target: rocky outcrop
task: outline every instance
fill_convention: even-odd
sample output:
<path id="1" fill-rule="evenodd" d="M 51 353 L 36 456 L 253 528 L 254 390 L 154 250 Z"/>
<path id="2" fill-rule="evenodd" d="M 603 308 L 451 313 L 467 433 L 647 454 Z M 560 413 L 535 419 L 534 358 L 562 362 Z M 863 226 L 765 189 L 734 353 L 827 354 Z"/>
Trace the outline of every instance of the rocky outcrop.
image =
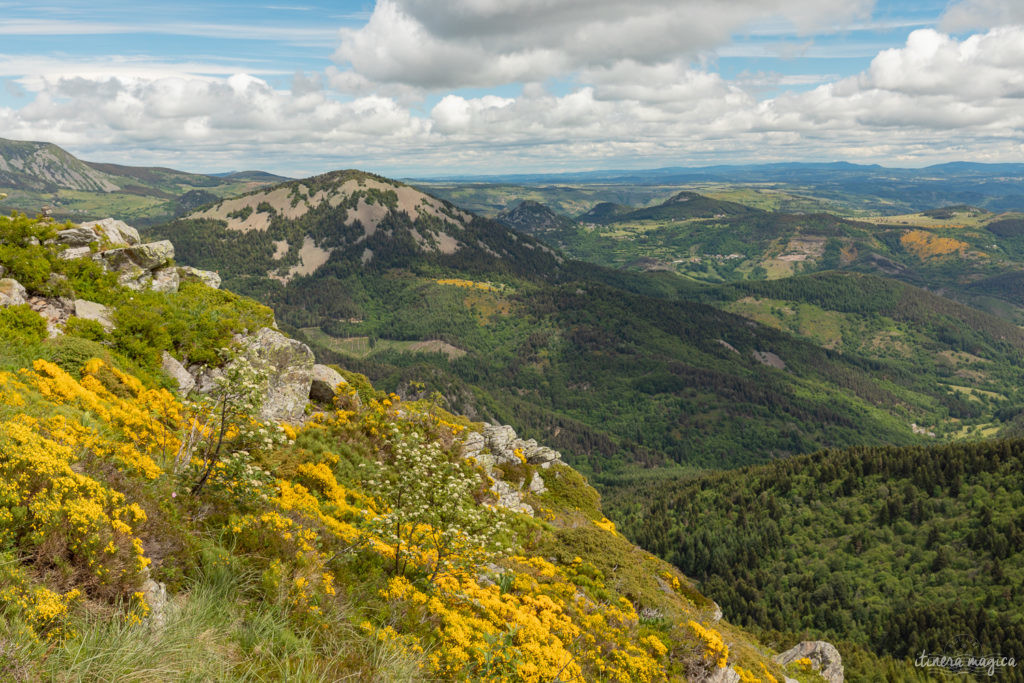
<path id="1" fill-rule="evenodd" d="M 108 332 L 112 331 L 115 326 L 111 316 L 110 310 L 104 305 L 91 301 L 80 299 L 76 299 L 73 303 L 73 315 L 76 317 L 97 322 Z"/>
<path id="2" fill-rule="evenodd" d="M 502 466 L 534 465 L 546 469 L 557 463 L 562 463 L 560 454 L 552 449 L 538 445 L 536 441 L 519 439 L 513 428 L 507 425 L 485 425 L 481 432 L 469 432 L 464 436 L 462 457 L 472 459 L 482 467 L 493 482 L 490 488 L 495 497 L 497 506 L 532 515 L 533 507 L 524 502 L 525 492 L 539 494 L 546 491 L 543 478 L 535 470 L 529 480 L 514 484 L 506 480 L 502 471 Z"/>
<path id="3" fill-rule="evenodd" d="M 486 425 L 481 433 L 472 438 L 472 444 L 467 436 L 465 455 L 474 457 L 484 466 L 506 463 L 524 462 L 533 465 L 537 465 L 546 469 L 556 462 L 561 462 L 561 454 L 552 449 L 539 445 L 534 439 L 525 440 L 519 439 L 513 428 L 507 425 Z M 523 456 L 521 461 L 517 452 Z"/>
<path id="4" fill-rule="evenodd" d="M 174 254 L 173 244 L 168 240 L 107 250 L 99 252 L 93 256 L 106 270 L 117 273 L 119 283 L 131 289 L 140 290 L 148 288 L 153 284 L 156 273 L 162 269 L 173 271 L 170 267 Z M 176 291 L 178 282 L 174 282 L 174 290 L 163 291 Z M 176 270 L 173 277 L 177 279 Z"/>
<path id="5" fill-rule="evenodd" d="M 336 394 L 336 390 L 339 385 L 347 385 L 347 382 L 342 375 L 335 370 L 325 365 L 319 364 L 315 364 L 312 368 L 312 382 L 310 387 L 309 396 L 311 400 L 328 403 L 333 400 Z"/>
<path id="6" fill-rule="evenodd" d="M 17 280 L 10 278 L 0 279 L 0 307 L 4 307 L 25 304 L 27 301 L 27 291 Z"/>
<path id="7" fill-rule="evenodd" d="M 161 365 L 164 372 L 170 377 L 175 380 L 182 395 L 186 395 L 193 390 L 197 382 L 184 366 L 166 351 L 163 351 L 161 359 Z"/>
<path id="8" fill-rule="evenodd" d="M 824 641 L 805 641 L 780 654 L 775 658 L 777 662 L 783 665 L 787 665 L 797 660 L 805 658 L 810 660 L 813 668 L 829 683 L 844 683 L 844 671 L 840 654 L 832 644 Z"/>
<path id="9" fill-rule="evenodd" d="M 265 397 L 260 416 L 263 420 L 298 422 L 302 417 L 309 398 L 313 372 L 314 358 L 312 351 L 304 344 L 270 328 L 262 328 L 253 335 L 238 338 L 240 345 L 258 367 L 267 373 Z"/>
<path id="10" fill-rule="evenodd" d="M 58 256 L 63 259 L 92 258 L 106 270 L 117 274 L 119 284 L 134 290 L 150 289 L 162 292 L 177 292 L 182 277 L 201 280 L 214 287 L 219 287 L 220 279 L 216 274 L 189 268 L 178 268 L 173 265 L 174 245 L 166 240 L 142 244 L 137 230 L 123 222 L 110 218 L 97 221 L 92 221 L 58 232 L 57 242 L 68 246 Z"/>
<path id="11" fill-rule="evenodd" d="M 198 281 L 212 288 L 217 289 L 220 287 L 222 281 L 220 276 L 216 272 L 197 269 L 190 266 L 178 266 L 177 271 L 180 282 Z"/>

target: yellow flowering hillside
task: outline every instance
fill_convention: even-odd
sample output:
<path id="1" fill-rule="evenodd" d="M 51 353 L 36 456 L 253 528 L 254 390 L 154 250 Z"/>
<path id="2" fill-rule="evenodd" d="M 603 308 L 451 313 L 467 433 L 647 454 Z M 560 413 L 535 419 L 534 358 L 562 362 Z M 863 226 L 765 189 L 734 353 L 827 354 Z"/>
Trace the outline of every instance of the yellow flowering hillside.
<path id="1" fill-rule="evenodd" d="M 21 342 L 0 347 L 0 680 L 342 680 L 633 681 L 704 680 L 725 670 L 744 681 L 816 680 L 797 666 L 787 671 L 748 634 L 716 619 L 716 607 L 674 569 L 625 540 L 600 510 L 600 500 L 581 475 L 559 462 L 533 465 L 524 458 L 497 471 L 462 457 L 463 442 L 480 427 L 427 401 L 409 403 L 375 390 L 365 378 L 353 375 L 331 402 L 309 407 L 301 425 L 259 421 L 258 372 L 239 360 L 224 366 L 222 379 L 207 395 L 181 398 L 158 370 L 146 365 L 148 338 L 142 334 L 134 357 L 112 342 L 76 336 L 74 325 L 50 340 L 10 325 L 0 333 Z M 523 495 L 534 515 L 501 508 L 492 490 L 499 474 L 510 486 L 539 481 Z"/>

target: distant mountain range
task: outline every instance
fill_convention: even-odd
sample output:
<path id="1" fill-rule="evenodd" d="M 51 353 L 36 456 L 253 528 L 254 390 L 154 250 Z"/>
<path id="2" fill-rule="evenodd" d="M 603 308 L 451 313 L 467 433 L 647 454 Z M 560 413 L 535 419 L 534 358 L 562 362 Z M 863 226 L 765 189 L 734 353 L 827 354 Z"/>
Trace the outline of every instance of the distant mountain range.
<path id="1" fill-rule="evenodd" d="M 609 170 L 546 174 L 518 174 L 422 178 L 408 181 L 424 187 L 467 208 L 478 210 L 486 206 L 486 196 L 501 186 L 506 195 L 510 186 L 520 186 L 535 199 L 569 213 L 580 214 L 578 204 L 558 205 L 579 198 L 580 190 L 591 196 L 598 188 L 605 196 L 603 201 L 622 202 L 610 196 L 630 188 L 634 198 L 641 196 L 644 187 L 656 198 L 659 188 L 664 188 L 658 200 L 664 199 L 668 188 L 688 188 L 703 192 L 702 187 L 726 184 L 740 184 L 812 196 L 832 204 L 829 210 L 895 214 L 913 212 L 959 204 L 967 204 L 995 211 L 1024 210 L 1024 164 L 985 164 L 965 162 L 947 163 L 916 169 L 837 163 L 782 163 L 751 165 L 725 165 L 694 168 L 675 167 L 645 170 Z M 471 199 L 475 204 L 471 205 L 459 199 Z M 624 203 L 636 206 L 636 199 Z M 603 199 L 591 202 L 587 209 Z"/>
<path id="2" fill-rule="evenodd" d="M 233 172 L 217 176 L 191 173 L 160 167 L 139 167 L 83 161 L 53 143 L 13 141 L 0 138 L 0 192 L 9 195 L 0 207 L 6 211 L 16 209 L 33 215 L 46 208 L 56 217 L 83 220 L 114 215 L 141 225 L 169 219 L 204 204 L 257 187 L 286 180 L 282 177 L 260 171 Z"/>

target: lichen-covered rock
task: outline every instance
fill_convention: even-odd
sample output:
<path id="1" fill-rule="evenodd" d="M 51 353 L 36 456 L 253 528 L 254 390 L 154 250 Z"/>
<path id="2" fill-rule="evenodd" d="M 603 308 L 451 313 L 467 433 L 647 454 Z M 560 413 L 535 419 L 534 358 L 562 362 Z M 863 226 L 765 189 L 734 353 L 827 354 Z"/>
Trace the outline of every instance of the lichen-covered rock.
<path id="1" fill-rule="evenodd" d="M 57 232 L 56 241 L 61 244 L 65 244 L 71 247 L 87 247 L 90 243 L 99 241 L 99 234 L 90 227 L 82 225 Z"/>
<path id="2" fill-rule="evenodd" d="M 777 662 L 785 666 L 797 660 L 805 658 L 810 660 L 813 668 L 829 683 L 844 683 L 844 671 L 840 654 L 833 645 L 825 641 L 805 641 L 780 654 L 775 658 Z"/>
<path id="3" fill-rule="evenodd" d="M 165 267 L 152 271 L 152 280 L 150 284 L 150 289 L 159 292 L 177 292 L 179 287 L 179 277 L 178 270 L 173 267 Z"/>
<path id="4" fill-rule="evenodd" d="M 347 383 L 343 376 L 335 370 L 325 365 L 319 364 L 314 364 L 312 370 L 312 381 L 309 393 L 309 398 L 316 401 L 325 402 L 330 402 L 335 396 L 338 385 L 346 385 Z"/>
<path id="5" fill-rule="evenodd" d="M 14 306 L 18 305 L 25 304 L 27 300 L 27 292 L 24 286 L 16 280 L 11 278 L 0 279 L 0 307 Z"/>
<path id="6" fill-rule="evenodd" d="M 93 256 L 106 270 L 118 273 L 118 281 L 122 285 L 135 290 L 142 290 L 150 287 L 154 279 L 154 272 L 169 267 L 174 256 L 174 246 L 169 240 L 161 241 L 102 251 Z"/>
<path id="7" fill-rule="evenodd" d="M 240 338 L 241 346 L 249 355 L 255 365 L 265 371 L 267 375 L 265 398 L 260 416 L 262 420 L 296 422 L 301 419 L 310 394 L 314 357 L 308 346 L 269 328 L 262 328 L 253 335 Z"/>
<path id="8" fill-rule="evenodd" d="M 115 326 L 111 316 L 110 310 L 104 305 L 94 302 L 80 299 L 76 299 L 73 303 L 73 315 L 76 317 L 94 321 L 98 323 L 108 332 L 113 330 Z"/>
<path id="9" fill-rule="evenodd" d="M 139 232 L 133 227 L 128 225 L 122 221 L 111 218 L 106 218 L 101 220 L 90 221 L 80 224 L 79 229 L 89 229 L 95 236 L 90 240 L 83 243 L 86 244 L 98 238 L 102 246 L 126 246 L 137 245 L 141 242 Z M 69 231 L 63 231 L 57 235 L 61 240 L 61 234 Z"/>
<path id="10" fill-rule="evenodd" d="M 496 506 L 533 516 L 534 512 L 533 507 L 524 502 L 522 492 L 509 483 L 502 480 L 496 479 L 490 490 L 496 495 Z"/>
<path id="11" fill-rule="evenodd" d="M 212 288 L 217 289 L 220 287 L 222 281 L 220 276 L 216 272 L 198 269 L 190 266 L 179 266 L 177 270 L 181 282 L 198 281 Z"/>
<path id="12" fill-rule="evenodd" d="M 165 373 L 177 382 L 181 395 L 187 395 L 195 387 L 196 381 L 184 366 L 165 350 L 162 354 L 161 361 L 162 368 Z"/>
<path id="13" fill-rule="evenodd" d="M 528 490 L 532 493 L 538 495 L 547 491 L 544 481 L 538 472 L 535 471 L 528 486 Z"/>

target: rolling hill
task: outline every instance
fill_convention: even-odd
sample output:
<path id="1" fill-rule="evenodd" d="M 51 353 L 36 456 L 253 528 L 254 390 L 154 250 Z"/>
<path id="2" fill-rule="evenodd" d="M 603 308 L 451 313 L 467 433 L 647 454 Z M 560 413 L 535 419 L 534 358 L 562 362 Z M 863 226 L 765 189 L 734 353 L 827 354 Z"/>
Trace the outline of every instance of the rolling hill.
<path id="1" fill-rule="evenodd" d="M 343 171 L 267 188 L 226 200 L 154 229 L 155 235 L 173 239 L 181 261 L 220 272 L 227 287 L 271 303 L 287 328 L 304 335 L 324 359 L 341 360 L 406 395 L 426 396 L 438 390 L 455 409 L 475 417 L 520 425 L 528 434 L 565 450 L 589 471 L 645 466 L 728 467 L 808 452 L 824 446 L 924 442 L 953 416 L 961 428 L 1001 429 L 995 414 L 1015 399 L 1020 351 L 1016 340 L 991 344 L 990 371 L 944 383 L 935 381 L 942 368 L 934 362 L 855 349 L 840 351 L 720 308 L 691 300 L 679 277 L 623 273 L 565 259 L 534 238 L 466 212 L 404 184 L 356 171 Z M 961 350 L 954 340 L 935 338 L 932 350 L 955 357 Z M 951 320 L 968 315 L 961 306 Z"/>

